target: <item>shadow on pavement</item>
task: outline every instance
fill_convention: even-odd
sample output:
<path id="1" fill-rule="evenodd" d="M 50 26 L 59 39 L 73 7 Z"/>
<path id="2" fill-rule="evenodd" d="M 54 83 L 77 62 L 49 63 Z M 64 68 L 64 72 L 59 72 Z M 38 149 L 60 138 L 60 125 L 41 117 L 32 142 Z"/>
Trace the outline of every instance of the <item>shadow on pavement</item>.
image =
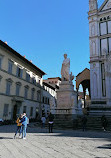
<path id="1" fill-rule="evenodd" d="M 11 137 L 0 137 L 0 139 L 14 139 Z"/>
<path id="2" fill-rule="evenodd" d="M 97 148 L 102 149 L 111 149 L 111 144 L 105 144 L 105 145 L 97 147 Z"/>
<path id="3" fill-rule="evenodd" d="M 53 132 L 55 133 L 48 133 L 48 128 L 43 129 L 39 127 L 34 127 L 30 125 L 29 127 L 28 125 L 27 132 L 28 133 L 35 133 L 35 136 L 45 136 L 43 137 L 48 136 L 63 137 L 79 137 L 80 139 L 89 138 L 87 139 L 91 138 L 90 139 L 96 138 L 94 139 L 100 139 L 104 140 L 102 139 L 109 141 L 111 141 L 111 134 L 110 132 L 106 132 L 92 131 L 86 131 L 84 132 L 80 130 L 60 130 L 54 129 Z M 15 125 L 2 125 L 4 126 L 0 126 L 0 133 L 15 133 L 17 126 Z M 2 140 L 2 137 L 1 138 Z"/>

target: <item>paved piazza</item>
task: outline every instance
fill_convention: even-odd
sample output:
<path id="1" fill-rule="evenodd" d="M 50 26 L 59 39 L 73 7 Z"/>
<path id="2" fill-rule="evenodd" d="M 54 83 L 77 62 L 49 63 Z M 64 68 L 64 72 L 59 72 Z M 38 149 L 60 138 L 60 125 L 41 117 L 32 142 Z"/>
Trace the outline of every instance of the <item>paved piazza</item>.
<path id="1" fill-rule="evenodd" d="M 89 131 L 83 132 L 79 130 L 79 131 L 68 130 L 62 131 L 64 130 L 54 130 L 54 133 L 49 134 L 47 129 L 35 128 L 32 124 L 31 127 L 28 127 L 27 139 L 26 140 L 20 139 L 19 138 L 13 139 L 14 133 L 15 129 L 16 131 L 16 126 L 14 125 L 7 125 L 5 126 L 0 126 L 0 158 L 110 158 L 111 156 L 111 133 L 109 132 L 95 132 Z"/>

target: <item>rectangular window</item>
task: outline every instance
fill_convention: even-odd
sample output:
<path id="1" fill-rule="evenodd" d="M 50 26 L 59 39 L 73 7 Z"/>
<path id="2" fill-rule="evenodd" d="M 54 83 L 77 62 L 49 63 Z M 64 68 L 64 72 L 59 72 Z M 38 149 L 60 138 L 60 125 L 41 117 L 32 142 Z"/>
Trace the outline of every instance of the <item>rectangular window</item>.
<path id="1" fill-rule="evenodd" d="M 37 91 L 37 101 L 40 101 L 40 92 Z"/>
<path id="2" fill-rule="evenodd" d="M 8 73 L 12 74 L 12 72 L 13 62 L 9 61 L 8 64 Z"/>
<path id="3" fill-rule="evenodd" d="M 34 99 L 35 90 L 32 90 L 31 96 L 31 100 L 35 100 Z"/>
<path id="4" fill-rule="evenodd" d="M 108 21 L 108 33 L 111 33 L 111 21 Z"/>
<path id="5" fill-rule="evenodd" d="M 33 116 L 33 107 L 31 107 L 30 110 L 30 116 Z"/>
<path id="6" fill-rule="evenodd" d="M 23 69 L 22 69 L 19 67 L 17 67 L 17 72 L 16 73 L 17 77 L 23 78 L 22 77 Z"/>
<path id="7" fill-rule="evenodd" d="M 47 98 L 45 98 L 45 104 L 47 104 Z"/>
<path id="8" fill-rule="evenodd" d="M 23 113 L 26 113 L 26 106 L 23 106 Z"/>
<path id="9" fill-rule="evenodd" d="M 101 29 L 100 34 L 102 35 L 107 34 L 107 26 L 105 21 L 104 23 L 100 23 L 100 31 Z"/>
<path id="10" fill-rule="evenodd" d="M 44 96 L 43 98 L 43 104 L 44 102 Z"/>
<path id="11" fill-rule="evenodd" d="M 35 84 L 36 84 L 36 80 L 34 76 L 32 79 L 32 83 Z"/>
<path id="12" fill-rule="evenodd" d="M 48 105 L 49 103 L 49 97 L 48 99 Z"/>
<path id="13" fill-rule="evenodd" d="M 106 89 L 105 76 L 105 70 L 104 63 L 101 64 L 101 68 L 102 80 L 102 94 L 105 98 L 106 94 Z"/>
<path id="14" fill-rule="evenodd" d="M 30 82 L 30 74 L 26 72 L 26 81 Z"/>
<path id="15" fill-rule="evenodd" d="M 6 82 L 6 95 L 10 95 L 11 82 Z"/>
<path id="16" fill-rule="evenodd" d="M 106 55 L 104 54 L 108 53 L 108 42 L 107 38 L 105 39 L 101 39 L 101 55 Z"/>
<path id="17" fill-rule="evenodd" d="M 4 117 L 8 116 L 8 112 L 9 104 L 4 104 L 4 110 L 3 115 Z"/>
<path id="18" fill-rule="evenodd" d="M 16 87 L 16 96 L 19 96 L 20 92 L 20 85 L 17 84 Z"/>
<path id="19" fill-rule="evenodd" d="M 27 99 L 28 95 L 28 88 L 25 87 L 24 96 L 25 99 Z"/>

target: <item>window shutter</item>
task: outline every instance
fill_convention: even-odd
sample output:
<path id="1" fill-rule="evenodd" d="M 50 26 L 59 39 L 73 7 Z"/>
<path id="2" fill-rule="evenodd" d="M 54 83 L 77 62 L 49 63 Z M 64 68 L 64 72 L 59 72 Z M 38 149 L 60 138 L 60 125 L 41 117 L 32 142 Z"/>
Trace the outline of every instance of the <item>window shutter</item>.
<path id="1" fill-rule="evenodd" d="M 8 67 L 8 72 L 11 73 L 12 73 L 12 64 L 13 63 L 9 62 Z"/>
<path id="2" fill-rule="evenodd" d="M 19 70 L 19 68 L 17 66 L 16 76 L 18 76 Z"/>
<path id="3" fill-rule="evenodd" d="M 11 86 L 10 82 L 7 82 L 6 87 L 6 94 L 9 95 L 10 95 L 10 86 Z"/>
<path id="4" fill-rule="evenodd" d="M 5 104 L 4 107 L 4 111 L 3 116 L 8 116 L 8 112 L 9 104 Z"/>

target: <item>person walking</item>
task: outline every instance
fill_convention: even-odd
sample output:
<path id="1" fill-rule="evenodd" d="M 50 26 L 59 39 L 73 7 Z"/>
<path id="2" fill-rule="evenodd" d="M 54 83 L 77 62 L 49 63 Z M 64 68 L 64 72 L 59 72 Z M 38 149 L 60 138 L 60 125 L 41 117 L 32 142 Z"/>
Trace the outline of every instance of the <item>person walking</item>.
<path id="1" fill-rule="evenodd" d="M 21 124 L 22 122 L 22 139 L 26 139 L 26 133 L 28 121 L 28 119 L 25 112 L 24 114 L 23 112 L 23 117 L 20 122 Z"/>
<path id="2" fill-rule="evenodd" d="M 46 119 L 44 115 L 43 115 L 41 119 L 42 123 L 42 128 L 45 128 Z"/>
<path id="3" fill-rule="evenodd" d="M 50 111 L 48 118 L 49 120 L 49 133 L 53 133 L 53 123 L 54 117 L 51 113 Z"/>
<path id="4" fill-rule="evenodd" d="M 106 128 L 108 123 L 106 118 L 105 115 L 102 115 L 101 120 L 103 130 L 106 131 Z"/>
<path id="5" fill-rule="evenodd" d="M 22 127 L 22 123 L 20 123 L 21 120 L 23 116 L 22 114 L 17 118 L 16 122 L 17 124 L 17 128 L 15 133 L 14 138 L 15 139 L 18 132 L 19 132 L 19 139 L 21 137 Z"/>
<path id="6" fill-rule="evenodd" d="M 82 121 L 83 131 L 87 130 L 86 129 L 87 117 L 84 115 L 82 119 Z"/>

